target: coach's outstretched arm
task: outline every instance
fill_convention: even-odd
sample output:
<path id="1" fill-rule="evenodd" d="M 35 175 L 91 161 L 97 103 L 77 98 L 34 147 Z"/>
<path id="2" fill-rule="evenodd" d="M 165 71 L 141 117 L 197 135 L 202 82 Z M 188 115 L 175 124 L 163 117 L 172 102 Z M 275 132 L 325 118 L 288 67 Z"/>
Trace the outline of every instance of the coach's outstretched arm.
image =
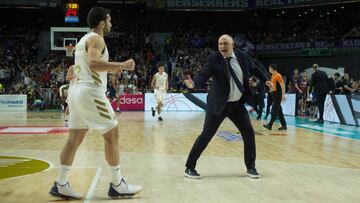
<path id="1" fill-rule="evenodd" d="M 193 81 L 189 75 L 188 74 L 186 78 L 184 81 L 187 88 L 192 89 L 195 87 L 200 87 L 204 85 L 207 80 L 211 77 L 213 70 L 213 64 L 215 64 L 215 63 L 211 61 L 214 58 L 209 56 L 205 65 L 200 71 L 199 73 L 195 75 Z"/>
<path id="2" fill-rule="evenodd" d="M 104 39 L 100 36 L 94 36 L 89 39 L 86 44 L 90 69 L 93 71 L 116 73 L 120 72 L 124 70 L 134 70 L 135 68 L 135 63 L 133 59 L 130 59 L 124 62 L 109 62 L 101 59 L 101 57 L 102 53 L 105 48 L 105 44 Z"/>

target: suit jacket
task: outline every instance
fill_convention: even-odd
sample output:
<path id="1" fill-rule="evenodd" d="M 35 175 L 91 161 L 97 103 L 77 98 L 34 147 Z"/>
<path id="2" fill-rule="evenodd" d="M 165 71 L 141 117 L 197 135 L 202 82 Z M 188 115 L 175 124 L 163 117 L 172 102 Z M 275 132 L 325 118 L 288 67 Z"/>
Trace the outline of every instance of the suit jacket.
<path id="1" fill-rule="evenodd" d="M 216 54 L 211 54 L 207 59 L 205 66 L 195 76 L 193 80 L 197 87 L 203 86 L 208 79 L 212 76 L 212 84 L 208 94 L 207 101 L 207 111 L 219 116 L 223 111 L 228 101 L 230 90 L 230 73 L 228 67 L 224 58 L 219 52 L 214 53 Z M 243 73 L 243 81 L 244 91 L 240 101 L 249 103 L 251 106 L 253 103 L 254 97 L 248 83 L 249 77 L 252 75 L 254 75 L 260 79 L 261 81 L 265 81 L 269 80 L 269 74 L 263 69 L 255 65 L 254 61 L 244 52 L 239 50 L 234 51 L 236 56 Z"/>
<path id="2" fill-rule="evenodd" d="M 311 78 L 310 93 L 312 89 L 315 88 L 314 92 L 318 95 L 319 94 L 327 94 L 329 91 L 328 83 L 328 79 L 327 75 L 324 71 L 318 70 L 312 74 Z"/>

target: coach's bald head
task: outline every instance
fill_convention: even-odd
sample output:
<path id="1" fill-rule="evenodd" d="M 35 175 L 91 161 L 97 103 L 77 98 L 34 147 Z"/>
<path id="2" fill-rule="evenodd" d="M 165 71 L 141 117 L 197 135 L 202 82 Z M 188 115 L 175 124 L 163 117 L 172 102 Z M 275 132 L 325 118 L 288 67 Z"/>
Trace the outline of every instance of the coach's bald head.
<path id="1" fill-rule="evenodd" d="M 220 36 L 218 42 L 218 46 L 219 52 L 224 56 L 222 57 L 227 58 L 231 56 L 233 52 L 234 46 L 234 42 L 233 38 L 229 35 L 228 34 L 224 34 Z"/>

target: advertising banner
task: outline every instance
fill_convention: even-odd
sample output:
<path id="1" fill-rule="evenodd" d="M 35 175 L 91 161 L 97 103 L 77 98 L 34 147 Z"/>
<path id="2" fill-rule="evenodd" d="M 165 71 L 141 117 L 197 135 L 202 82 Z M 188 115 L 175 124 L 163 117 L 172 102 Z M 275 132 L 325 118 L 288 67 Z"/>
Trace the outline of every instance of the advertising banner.
<path id="1" fill-rule="evenodd" d="M 144 101 L 144 95 L 123 95 L 121 96 L 120 97 L 120 110 L 123 111 L 143 111 L 144 109 L 145 102 Z"/>
<path id="2" fill-rule="evenodd" d="M 27 95 L 0 95 L 0 111 L 21 111 L 19 110 L 26 111 L 27 109 Z"/>

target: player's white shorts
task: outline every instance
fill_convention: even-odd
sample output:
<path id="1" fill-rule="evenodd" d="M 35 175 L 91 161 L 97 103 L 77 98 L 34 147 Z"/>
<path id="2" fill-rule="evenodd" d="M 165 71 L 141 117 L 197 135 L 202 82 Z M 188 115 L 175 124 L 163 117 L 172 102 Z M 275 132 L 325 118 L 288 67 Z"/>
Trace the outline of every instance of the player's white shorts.
<path id="1" fill-rule="evenodd" d="M 74 85 L 71 89 L 69 100 L 70 115 L 69 118 L 69 129 L 84 129 L 95 130 L 102 134 L 104 134 L 110 130 L 117 126 L 118 122 L 116 115 L 113 110 L 109 101 L 102 90 L 97 87 L 88 86 L 84 84 L 80 84 L 78 85 Z"/>
<path id="2" fill-rule="evenodd" d="M 65 102 L 69 104 L 70 93 L 73 86 L 74 85 L 70 84 L 67 91 L 67 97 L 65 101 Z"/>
<path id="3" fill-rule="evenodd" d="M 166 89 L 165 91 L 165 89 L 161 90 L 163 89 L 154 89 L 154 92 L 156 103 L 162 102 L 160 103 L 165 104 Z"/>

